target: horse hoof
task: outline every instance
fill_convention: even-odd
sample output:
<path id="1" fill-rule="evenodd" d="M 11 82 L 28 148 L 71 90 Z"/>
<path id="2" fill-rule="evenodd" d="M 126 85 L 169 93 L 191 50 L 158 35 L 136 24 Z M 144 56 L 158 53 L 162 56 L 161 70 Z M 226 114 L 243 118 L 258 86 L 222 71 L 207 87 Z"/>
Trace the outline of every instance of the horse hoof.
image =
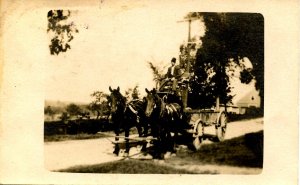
<path id="1" fill-rule="evenodd" d="M 114 156 L 118 156 L 119 155 L 119 151 L 114 151 L 113 154 Z"/>
<path id="2" fill-rule="evenodd" d="M 121 149 L 118 154 L 118 156 L 124 156 L 125 150 Z"/>
<path id="3" fill-rule="evenodd" d="M 143 146 L 141 145 L 137 145 L 137 147 L 136 147 L 138 152 L 141 152 L 143 148 Z"/>
<path id="4" fill-rule="evenodd" d="M 153 156 L 149 154 L 144 154 L 142 158 L 143 159 L 153 159 Z"/>
<path id="5" fill-rule="evenodd" d="M 164 156 L 164 159 L 169 159 L 171 156 L 171 152 L 167 152 Z"/>
<path id="6" fill-rule="evenodd" d="M 125 152 L 123 155 L 123 157 L 127 157 L 126 158 L 130 155 L 129 154 Z"/>

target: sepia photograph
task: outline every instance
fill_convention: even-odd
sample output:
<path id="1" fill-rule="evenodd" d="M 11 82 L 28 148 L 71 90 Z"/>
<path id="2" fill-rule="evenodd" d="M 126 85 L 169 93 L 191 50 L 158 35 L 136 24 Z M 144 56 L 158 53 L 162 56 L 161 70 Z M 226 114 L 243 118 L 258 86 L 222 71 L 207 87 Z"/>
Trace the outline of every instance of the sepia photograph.
<path id="1" fill-rule="evenodd" d="M 277 173 L 288 174 L 283 172 L 289 166 L 292 176 L 288 184 L 296 183 L 294 171 L 298 168 L 296 155 L 298 147 L 290 151 L 292 165 L 285 165 L 279 162 L 282 167 L 273 169 L 272 165 L 285 155 L 276 152 L 282 146 L 289 149 L 297 143 L 298 134 L 295 133 L 298 101 L 292 101 L 297 98 L 298 84 L 294 77 L 298 75 L 298 67 L 294 61 L 287 65 L 280 65 L 290 59 L 278 58 L 279 53 L 288 53 L 284 50 L 289 48 L 277 43 L 285 43 L 286 37 L 275 37 L 282 32 L 277 29 L 287 31 L 289 23 L 284 21 L 274 12 L 269 13 L 260 6 L 256 9 L 240 10 L 233 8 L 202 8 L 211 6 L 206 3 L 186 2 L 169 3 L 160 1 L 153 3 L 145 1 L 118 2 L 99 0 L 90 4 L 77 1 L 73 4 L 67 3 L 49 3 L 46 7 L 40 3 L 1 3 L 8 9 L 4 13 L 1 9 L 1 17 L 5 20 L 0 39 L 8 45 L 0 51 L 4 61 L 0 69 L 4 75 L 1 93 L 1 124 L 1 128 L 10 132 L 2 132 L 1 153 L 17 155 L 17 159 L 1 159 L 1 164 L 7 169 L 14 171 L 9 165 L 23 164 L 15 176 L 27 177 L 26 181 L 16 180 L 21 183 L 56 183 L 61 180 L 66 183 L 117 184 L 154 184 L 206 183 L 219 184 L 226 179 L 229 184 L 235 175 L 239 180 L 250 179 L 248 183 L 263 182 L 265 176 L 272 177 Z M 13 182 L 8 172 L 1 176 L 8 182 Z M 4 110 L 17 110 L 18 114 L 4 114 Z M 290 85 L 281 76 L 290 77 Z M 18 149 L 9 148 L 18 142 Z M 296 16 L 290 16 L 290 22 L 295 21 Z M 300 5 L 291 0 L 291 4 Z M 295 52 L 297 47 L 290 47 Z M 41 181 L 43 177 L 49 181 Z M 15 28 L 19 28 L 18 35 Z M 289 128 L 287 122 L 291 123 Z"/>
<path id="2" fill-rule="evenodd" d="M 98 11 L 51 10 L 47 13 L 49 42 L 49 62 L 47 68 L 44 127 L 45 167 L 50 171 L 88 173 L 171 174 L 175 173 L 202 174 L 260 174 L 263 169 L 264 50 L 264 17 L 257 13 L 188 12 L 179 15 L 171 14 L 161 17 L 156 11 L 139 8 L 128 10 L 123 6 L 124 11 L 119 13 Z"/>

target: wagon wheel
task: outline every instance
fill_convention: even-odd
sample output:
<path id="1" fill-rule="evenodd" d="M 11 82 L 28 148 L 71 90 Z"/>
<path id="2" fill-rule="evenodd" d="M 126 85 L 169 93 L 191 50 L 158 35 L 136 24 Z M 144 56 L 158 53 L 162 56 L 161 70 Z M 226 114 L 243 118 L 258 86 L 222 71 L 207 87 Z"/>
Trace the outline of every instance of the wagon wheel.
<path id="1" fill-rule="evenodd" d="M 227 124 L 227 117 L 225 113 L 223 112 L 222 112 L 219 119 L 218 124 L 216 126 L 216 130 L 217 140 L 219 141 L 223 141 L 225 136 Z"/>
<path id="2" fill-rule="evenodd" d="M 196 127 L 194 129 L 195 134 L 193 136 L 194 138 L 193 143 L 193 147 L 196 149 L 194 150 L 199 150 L 201 147 L 202 142 L 203 138 L 203 126 L 201 121 L 199 121 L 196 125 Z"/>

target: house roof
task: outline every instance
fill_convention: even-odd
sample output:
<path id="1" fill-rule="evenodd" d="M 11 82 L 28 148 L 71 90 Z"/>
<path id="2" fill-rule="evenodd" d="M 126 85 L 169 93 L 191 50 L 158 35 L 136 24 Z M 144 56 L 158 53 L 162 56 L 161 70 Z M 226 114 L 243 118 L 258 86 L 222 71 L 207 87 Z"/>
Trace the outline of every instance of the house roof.
<path id="1" fill-rule="evenodd" d="M 232 84 L 232 90 L 231 95 L 233 95 L 234 96 L 232 100 L 232 105 L 239 106 L 245 106 L 247 107 L 251 105 L 252 106 L 257 106 L 257 108 L 260 104 L 260 98 L 259 93 L 255 88 L 255 81 L 253 81 L 249 84 L 243 84 L 238 80 L 237 82 L 237 80 L 230 84 Z"/>

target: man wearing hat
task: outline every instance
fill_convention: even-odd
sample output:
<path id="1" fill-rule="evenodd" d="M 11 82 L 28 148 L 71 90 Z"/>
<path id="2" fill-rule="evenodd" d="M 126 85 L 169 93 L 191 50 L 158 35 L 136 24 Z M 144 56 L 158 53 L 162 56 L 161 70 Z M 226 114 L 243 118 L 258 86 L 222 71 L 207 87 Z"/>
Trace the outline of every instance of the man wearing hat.
<path id="1" fill-rule="evenodd" d="M 168 69 L 166 76 L 168 78 L 172 78 L 170 79 L 174 78 L 177 79 L 180 75 L 180 70 L 179 66 L 175 65 L 176 63 L 176 58 L 173 57 L 171 61 L 171 65 Z"/>
<path id="2" fill-rule="evenodd" d="M 176 64 L 176 58 L 173 57 L 171 60 L 171 65 L 168 69 L 166 76 L 165 74 L 166 79 L 163 80 L 161 84 L 162 87 L 166 82 L 167 82 L 171 80 L 173 82 L 172 86 L 172 90 L 175 91 L 176 91 L 177 83 L 178 78 L 181 76 L 180 71 L 180 67 L 178 65 L 174 65 Z"/>

